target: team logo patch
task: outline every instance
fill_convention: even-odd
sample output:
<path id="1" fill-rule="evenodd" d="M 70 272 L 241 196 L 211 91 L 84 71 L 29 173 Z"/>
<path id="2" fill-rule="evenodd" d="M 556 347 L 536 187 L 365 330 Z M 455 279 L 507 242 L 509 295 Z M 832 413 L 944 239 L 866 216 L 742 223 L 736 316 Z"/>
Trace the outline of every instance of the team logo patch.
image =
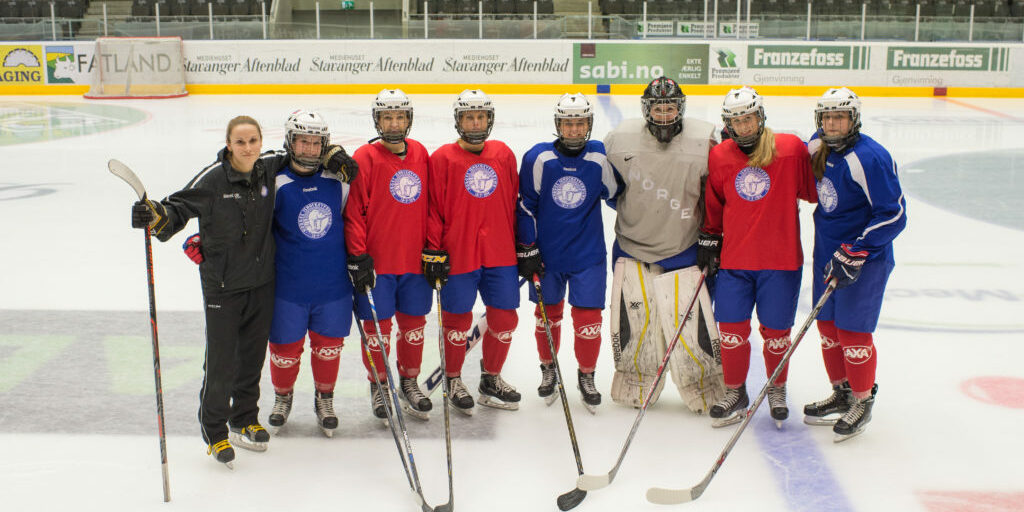
<path id="1" fill-rule="evenodd" d="M 838 194 L 832 182 L 826 177 L 817 183 L 818 202 L 824 211 L 830 213 L 838 206 Z"/>
<path id="2" fill-rule="evenodd" d="M 465 174 L 464 181 L 464 185 L 467 191 L 475 197 L 480 198 L 485 198 L 490 196 L 495 190 L 497 186 L 497 174 L 493 168 L 486 164 L 478 163 L 469 167 Z"/>
<path id="3" fill-rule="evenodd" d="M 744 199 L 748 201 L 756 201 L 764 197 L 770 189 L 771 184 L 770 179 L 766 172 L 762 169 L 757 167 L 744 167 L 738 174 L 735 180 L 735 188 L 738 194 Z"/>
<path id="4" fill-rule="evenodd" d="M 414 172 L 402 169 L 395 173 L 391 179 L 389 188 L 394 199 L 403 204 L 409 204 L 415 201 L 420 197 L 422 188 L 421 180 Z"/>
<path id="5" fill-rule="evenodd" d="M 791 345 L 791 341 L 789 337 L 786 337 L 770 339 L 765 340 L 765 344 L 769 352 L 776 355 L 782 355 L 788 350 Z"/>
<path id="6" fill-rule="evenodd" d="M 574 176 L 564 176 L 555 182 L 552 188 L 551 194 L 554 201 L 557 205 L 565 209 L 572 209 L 580 206 L 586 198 L 587 194 L 584 183 L 578 178 Z"/>
<path id="7" fill-rule="evenodd" d="M 298 216 L 298 225 L 301 232 L 310 239 L 319 239 L 325 236 L 333 223 L 331 211 L 328 205 L 322 202 L 312 202 L 303 207 Z"/>
<path id="8" fill-rule="evenodd" d="M 844 348 L 844 359 L 851 364 L 858 365 L 864 364 L 870 360 L 873 351 L 871 346 L 850 346 Z"/>

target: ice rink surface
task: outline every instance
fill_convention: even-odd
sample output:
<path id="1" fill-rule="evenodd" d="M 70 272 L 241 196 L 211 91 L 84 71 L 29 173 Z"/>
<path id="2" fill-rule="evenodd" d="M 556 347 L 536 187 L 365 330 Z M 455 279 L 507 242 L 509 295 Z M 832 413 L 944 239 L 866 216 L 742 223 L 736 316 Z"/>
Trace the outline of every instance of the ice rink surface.
<path id="1" fill-rule="evenodd" d="M 336 397 L 341 424 L 333 440 L 322 437 L 315 425 L 308 360 L 304 361 L 290 422 L 262 455 L 240 449 L 232 472 L 206 456 L 196 420 L 204 339 L 198 271 L 179 249 L 196 224 L 154 249 L 172 500 L 162 504 L 142 235 L 129 227 L 130 188 L 107 172 L 106 162 L 114 157 L 132 166 L 153 196 L 161 197 L 184 186 L 223 146 L 225 124 L 233 115 L 250 114 L 263 124 L 265 149 L 281 148 L 286 114 L 299 107 L 319 110 L 331 124 L 333 139 L 352 151 L 373 135 L 368 95 L 328 96 L 207 96 L 158 101 L 88 101 L 75 97 L 0 97 L 0 414 L 0 510 L 241 510 L 250 511 L 349 510 L 416 511 L 392 438 L 372 415 L 356 336 L 347 339 Z M 896 158 L 908 204 L 908 227 L 896 242 L 897 267 L 890 280 L 876 339 L 879 389 L 873 420 L 863 436 L 835 445 L 831 429 L 801 424 L 801 405 L 827 396 L 829 389 L 813 327 L 793 357 L 789 374 L 790 419 L 778 431 L 762 407 L 700 500 L 672 507 L 648 504 L 643 497 L 648 486 L 688 488 L 705 476 L 735 427 L 713 431 L 707 418 L 688 413 L 670 383 L 647 413 L 616 480 L 606 489 L 590 492 L 577 511 L 686 510 L 980 512 L 1024 510 L 1024 269 L 1024 99 L 864 98 L 863 131 L 880 141 Z M 561 407 L 547 407 L 534 393 L 540 377 L 531 312 L 524 293 L 519 325 L 503 376 L 524 394 L 519 412 L 480 408 L 472 419 L 453 413 L 455 511 L 555 511 L 555 497 L 575 487 L 576 469 Z M 612 353 L 605 340 L 596 377 L 605 402 L 593 416 L 580 405 L 569 331 L 560 358 L 586 473 L 604 474 L 614 465 L 637 411 L 611 402 Z M 495 96 L 496 122 L 492 137 L 507 142 L 519 157 L 534 143 L 551 139 L 554 96 Z M 436 394 L 434 414 L 428 423 L 406 418 L 428 503 L 448 500 L 442 415 Z M 432 150 L 455 139 L 450 96 L 416 95 L 412 136 Z M 767 97 L 767 125 L 806 138 L 812 133 L 814 98 Z M 597 108 L 593 137 L 600 139 L 621 119 L 641 115 L 637 96 L 592 97 Z M 719 123 L 720 97 L 690 96 L 686 115 Z M 766 381 L 756 333 L 748 387 L 753 398 Z M 436 316 L 429 315 L 424 372 L 437 366 Z M 805 273 L 797 326 L 809 315 L 810 268 Z M 476 397 L 478 350 L 466 361 L 466 382 Z M 803 206 L 804 251 L 809 257 L 812 239 L 811 206 Z M 261 420 L 272 403 L 272 388 L 265 370 Z M 606 240 L 610 243 L 614 212 L 605 208 Z"/>

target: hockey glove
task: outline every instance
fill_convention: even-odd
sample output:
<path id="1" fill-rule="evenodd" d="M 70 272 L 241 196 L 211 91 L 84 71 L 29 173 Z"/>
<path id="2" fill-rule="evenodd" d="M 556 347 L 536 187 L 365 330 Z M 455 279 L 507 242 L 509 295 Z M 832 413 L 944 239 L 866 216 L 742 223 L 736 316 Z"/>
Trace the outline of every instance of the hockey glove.
<path id="1" fill-rule="evenodd" d="M 868 251 L 861 251 L 853 252 L 850 244 L 842 244 L 835 252 L 831 260 L 826 265 L 824 271 L 824 277 L 826 284 L 833 278 L 837 278 L 836 287 L 837 289 L 846 287 L 853 284 L 857 280 L 868 255 Z"/>
<path id="2" fill-rule="evenodd" d="M 357 293 L 366 293 L 367 288 L 373 288 L 375 285 L 375 278 L 374 263 L 372 257 L 368 254 L 363 254 L 359 255 L 349 255 L 347 261 L 347 267 L 350 278 Z"/>
<path id="3" fill-rule="evenodd" d="M 182 248 L 186 256 L 196 264 L 201 264 L 204 260 L 201 243 L 200 235 L 198 233 L 191 236 L 183 243 Z"/>
<path id="4" fill-rule="evenodd" d="M 351 183 L 356 177 L 358 173 L 358 165 L 355 160 L 349 156 L 342 146 L 338 145 L 330 145 L 326 150 L 321 160 L 328 174 L 335 176 L 341 181 L 346 184 Z"/>
<path id="5" fill-rule="evenodd" d="M 544 277 L 544 269 L 539 249 L 536 244 L 517 244 L 516 249 L 517 265 L 519 275 L 527 279 L 532 279 L 535 274 L 540 277 Z"/>
<path id="6" fill-rule="evenodd" d="M 132 210 L 132 227 L 138 229 L 149 228 L 152 234 L 157 234 L 167 223 L 166 211 L 163 205 L 159 202 L 153 202 L 147 199 L 134 202 Z"/>
<path id="7" fill-rule="evenodd" d="M 424 277 L 433 286 L 437 282 L 442 286 L 446 285 L 451 267 L 447 251 L 424 249 L 421 254 Z"/>
<path id="8" fill-rule="evenodd" d="M 701 231 L 698 234 L 696 260 L 697 266 L 702 270 L 706 270 L 708 277 L 712 276 L 719 270 L 720 262 L 721 249 L 723 238 L 721 235 L 712 234 Z"/>

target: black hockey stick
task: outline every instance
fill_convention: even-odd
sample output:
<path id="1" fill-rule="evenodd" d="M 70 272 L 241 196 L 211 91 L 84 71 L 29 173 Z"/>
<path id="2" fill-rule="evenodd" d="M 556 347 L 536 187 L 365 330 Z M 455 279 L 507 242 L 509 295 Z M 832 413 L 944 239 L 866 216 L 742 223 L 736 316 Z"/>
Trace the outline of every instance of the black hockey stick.
<path id="1" fill-rule="evenodd" d="M 452 451 L 450 421 L 450 413 L 449 396 L 450 392 L 448 379 L 442 374 L 442 393 L 446 448 L 449 495 L 449 501 L 434 508 L 434 512 L 452 512 L 454 508 L 453 475 L 452 468 Z M 441 363 L 441 368 L 444 369 L 446 360 L 445 353 L 445 339 L 443 325 L 443 321 L 441 299 L 441 285 L 440 281 L 435 281 L 434 286 L 436 293 L 436 305 L 439 324 L 438 323 L 439 335 L 439 351 Z"/>
<path id="2" fill-rule="evenodd" d="M 162 389 L 155 298 L 155 293 L 151 233 L 147 226 L 144 230 L 147 273 L 149 306 L 156 398 L 162 476 L 163 482 L 163 494 L 164 502 L 170 502 L 168 465 L 167 456 L 164 411 Z M 133 188 L 140 200 L 148 201 L 146 192 L 141 182 L 132 170 L 123 163 L 115 159 L 111 159 L 108 163 L 109 171 L 123 180 Z"/>
<path id="3" fill-rule="evenodd" d="M 658 368 L 653 382 L 645 398 L 629 433 L 615 465 L 607 474 L 597 475 L 581 475 L 577 481 L 577 487 L 586 490 L 596 490 L 607 486 L 612 482 L 621 466 L 627 451 L 638 429 L 640 423 L 664 373 L 673 350 L 690 316 L 706 277 L 706 271 L 702 271 L 686 313 L 680 323 L 675 335 L 667 345 L 667 349 Z"/>
<path id="4" fill-rule="evenodd" d="M 533 284 L 538 300 L 538 308 L 541 313 L 550 352 L 556 375 L 559 393 L 575 458 L 578 473 L 579 477 L 584 474 L 580 452 L 567 399 L 551 329 L 550 323 L 546 313 L 539 276 L 534 273 Z M 559 509 L 563 511 L 567 511 L 579 505 L 586 496 L 586 491 L 578 487 L 559 496 L 556 501 Z"/>
<path id="5" fill-rule="evenodd" d="M 721 467 L 740 436 L 744 431 L 757 409 L 763 401 L 769 388 L 787 364 L 792 354 L 834 290 L 836 283 L 836 279 L 832 279 L 815 306 L 793 340 L 792 344 L 783 356 L 780 362 L 751 406 L 747 411 L 744 420 L 728 441 L 712 467 L 703 480 L 693 487 L 685 489 L 669 489 L 656 487 L 648 489 L 646 496 L 648 501 L 658 504 L 677 504 L 695 500 L 703 494 L 713 478 Z"/>

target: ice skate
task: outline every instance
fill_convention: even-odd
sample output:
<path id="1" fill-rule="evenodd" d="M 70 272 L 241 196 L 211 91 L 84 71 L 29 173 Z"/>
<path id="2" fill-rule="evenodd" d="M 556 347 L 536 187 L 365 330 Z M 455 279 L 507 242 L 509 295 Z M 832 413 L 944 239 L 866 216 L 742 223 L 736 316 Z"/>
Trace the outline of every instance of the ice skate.
<path id="1" fill-rule="evenodd" d="M 314 411 L 318 420 L 318 425 L 326 437 L 332 437 L 334 431 L 338 426 L 338 419 L 333 408 L 333 392 L 324 392 L 316 391 L 314 401 Z"/>
<path id="2" fill-rule="evenodd" d="M 594 372 L 586 373 L 578 370 L 578 388 L 580 391 L 584 407 L 592 414 L 596 414 L 596 406 L 601 404 L 602 397 L 595 386 L 594 377 Z"/>
<path id="3" fill-rule="evenodd" d="M 550 406 L 558 397 L 555 393 L 556 377 L 554 363 L 542 363 L 540 366 L 542 377 L 541 383 L 538 387 L 538 395 L 543 398 L 546 405 Z"/>
<path id="4" fill-rule="evenodd" d="M 407 412 L 412 416 L 422 420 L 429 420 L 429 413 L 432 409 L 432 401 L 423 394 L 415 378 L 400 377 L 400 385 L 401 391 L 400 400 L 403 410 Z"/>
<path id="5" fill-rule="evenodd" d="M 226 439 L 220 441 L 208 446 L 208 454 L 213 456 L 217 462 L 222 463 L 230 469 L 233 469 L 233 463 L 235 456 L 234 450 L 230 442 Z"/>
<path id="6" fill-rule="evenodd" d="M 861 434 L 866 426 L 871 421 L 871 412 L 875 397 L 872 395 L 863 399 L 854 399 L 850 404 L 849 410 L 839 419 L 833 427 L 833 432 L 836 434 L 833 440 L 836 444 L 849 439 Z"/>
<path id="7" fill-rule="evenodd" d="M 246 449 L 259 452 L 266 451 L 269 445 L 270 435 L 260 424 L 256 423 L 243 427 L 237 427 L 231 426 L 229 430 L 229 439 L 233 444 Z"/>
<path id="8" fill-rule="evenodd" d="M 843 382 L 841 385 L 833 386 L 833 393 L 828 397 L 822 400 L 804 406 L 804 423 L 813 426 L 834 426 L 840 416 L 849 410 L 849 404 L 852 398 L 851 391 L 848 382 Z"/>
<path id="9" fill-rule="evenodd" d="M 786 402 L 786 386 L 784 384 L 780 386 L 769 386 L 767 396 L 770 409 L 770 414 L 774 421 L 778 429 L 782 429 L 782 422 L 788 418 L 789 412 Z"/>
<path id="10" fill-rule="evenodd" d="M 480 395 L 478 399 L 478 404 L 504 410 L 518 410 L 521 396 L 515 389 L 515 388 L 504 381 L 499 374 L 490 374 L 482 372 L 479 387 Z"/>
<path id="11" fill-rule="evenodd" d="M 749 401 L 744 384 L 737 389 L 727 388 L 725 396 L 713 405 L 709 411 L 709 416 L 713 419 L 712 423 L 712 427 L 719 428 L 734 424 L 743 420 Z"/>
<path id="12" fill-rule="evenodd" d="M 474 412 L 474 402 L 465 385 L 460 377 L 446 377 L 448 380 L 448 399 L 450 404 L 458 411 L 468 416 L 472 416 Z"/>
<path id="13" fill-rule="evenodd" d="M 387 410 L 391 405 L 386 394 L 377 386 L 376 382 L 370 382 L 370 393 L 374 416 L 382 421 L 385 427 L 389 427 Z"/>
<path id="14" fill-rule="evenodd" d="M 275 393 L 275 402 L 268 420 L 268 424 L 272 427 L 272 432 L 276 434 L 287 421 L 289 415 L 292 407 L 293 392 L 289 392 L 285 394 Z"/>

